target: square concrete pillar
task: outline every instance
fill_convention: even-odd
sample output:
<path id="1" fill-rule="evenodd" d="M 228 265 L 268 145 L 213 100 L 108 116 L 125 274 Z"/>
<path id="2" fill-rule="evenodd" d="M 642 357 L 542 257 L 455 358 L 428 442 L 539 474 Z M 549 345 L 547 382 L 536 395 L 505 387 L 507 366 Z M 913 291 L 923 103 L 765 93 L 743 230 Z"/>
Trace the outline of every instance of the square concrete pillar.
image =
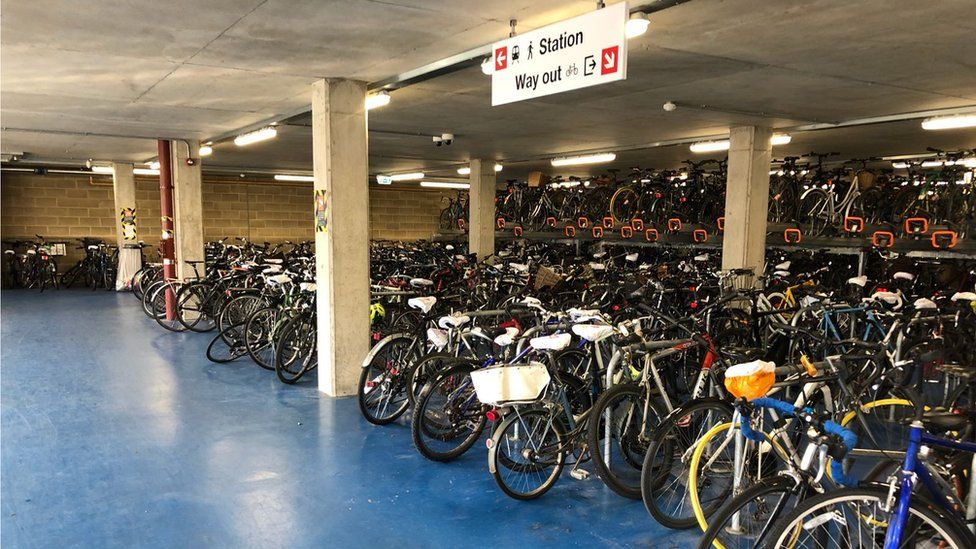
<path id="1" fill-rule="evenodd" d="M 130 288 L 132 278 L 141 267 L 141 263 L 139 250 L 126 248 L 125 244 L 137 244 L 139 239 L 137 224 L 136 197 L 134 175 L 133 171 L 134 167 L 131 163 L 113 163 L 113 182 L 114 204 L 113 216 L 115 219 L 117 244 L 119 251 L 118 269 L 116 277 L 116 290 L 126 290 Z"/>
<path id="2" fill-rule="evenodd" d="M 768 209 L 769 173 L 771 162 L 771 129 L 753 126 L 731 127 L 728 167 L 722 264 L 723 269 L 753 268 L 757 276 L 761 275 L 764 267 Z"/>
<path id="3" fill-rule="evenodd" d="M 205 260 L 202 213 L 202 171 L 199 153 L 199 142 L 178 140 L 171 143 L 174 213 L 174 227 L 176 238 L 177 277 L 183 280 L 194 277 L 195 271 L 186 261 L 201 261 Z M 204 264 L 198 264 L 197 268 L 201 277 L 205 275 Z M 193 158 L 193 165 L 187 165 L 187 158 Z"/>
<path id="4" fill-rule="evenodd" d="M 317 301 L 318 389 L 331 396 L 356 395 L 361 364 L 369 349 L 370 324 L 369 319 L 369 208 L 367 119 L 365 107 L 366 82 L 338 79 L 324 79 L 312 85 L 312 121 L 314 184 L 314 207 Z"/>
<path id="5" fill-rule="evenodd" d="M 475 253 L 480 261 L 494 253 L 496 173 L 494 169 L 494 160 L 472 159 L 470 163 L 469 217 L 469 253 Z"/>

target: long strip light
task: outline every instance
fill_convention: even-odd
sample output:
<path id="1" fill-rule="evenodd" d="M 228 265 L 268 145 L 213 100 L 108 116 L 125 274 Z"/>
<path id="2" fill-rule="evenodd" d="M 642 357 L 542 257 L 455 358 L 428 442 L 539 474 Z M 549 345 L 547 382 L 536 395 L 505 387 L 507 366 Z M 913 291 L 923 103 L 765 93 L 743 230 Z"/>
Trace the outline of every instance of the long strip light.
<path id="1" fill-rule="evenodd" d="M 156 176 L 160 175 L 160 169 L 142 168 L 133 168 L 133 175 L 156 175 Z"/>
<path id="2" fill-rule="evenodd" d="M 934 117 L 923 120 L 921 124 L 922 128 L 926 130 L 941 130 L 976 127 L 976 113 L 970 114 L 950 116 Z"/>
<path id="3" fill-rule="evenodd" d="M 689 146 L 692 153 L 705 153 L 725 151 L 730 149 L 730 140 L 725 140 L 705 141 L 693 143 Z M 773 134 L 770 139 L 771 146 L 777 146 L 789 144 L 792 140 L 791 134 Z"/>
<path id="4" fill-rule="evenodd" d="M 470 175 L 471 171 L 471 167 L 463 167 L 456 170 L 459 175 Z M 494 170 L 496 173 L 502 171 L 503 167 L 501 164 L 496 163 L 494 166 Z"/>
<path id="5" fill-rule="evenodd" d="M 616 153 L 601 153 L 603 154 L 598 154 L 558 158 L 552 159 L 550 164 L 554 167 L 581 165 L 611 162 L 616 159 Z"/>
<path id="6" fill-rule="evenodd" d="M 387 91 L 381 91 L 377 93 L 367 96 L 365 102 L 365 106 L 366 110 L 370 110 L 388 105 L 391 101 L 391 97 Z"/>
<path id="7" fill-rule="evenodd" d="M 299 175 L 285 174 L 275 174 L 273 178 L 277 181 L 302 182 L 314 182 L 314 176 Z"/>
<path id="8" fill-rule="evenodd" d="M 109 166 L 93 165 L 90 170 L 94 173 L 103 174 L 113 174 L 114 172 L 113 167 Z"/>
<path id="9" fill-rule="evenodd" d="M 467 183 L 442 182 L 426 181 L 420 181 L 420 187 L 431 188 L 460 189 L 469 189 L 470 185 Z"/>
<path id="10" fill-rule="evenodd" d="M 277 130 L 274 126 L 269 126 L 256 131 L 239 135 L 234 140 L 235 145 L 240 146 L 244 146 L 274 138 L 277 136 Z"/>
<path id="11" fill-rule="evenodd" d="M 414 173 L 410 173 L 398 174 L 389 176 L 391 181 L 406 181 L 419 180 L 424 178 L 425 174 L 422 172 L 418 172 Z"/>

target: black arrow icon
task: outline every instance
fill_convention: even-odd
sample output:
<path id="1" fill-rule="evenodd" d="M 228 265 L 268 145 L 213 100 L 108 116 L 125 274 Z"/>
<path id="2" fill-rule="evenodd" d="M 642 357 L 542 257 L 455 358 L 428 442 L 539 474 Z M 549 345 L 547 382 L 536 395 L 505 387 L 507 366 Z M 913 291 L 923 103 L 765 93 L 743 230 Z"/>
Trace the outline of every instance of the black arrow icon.
<path id="1" fill-rule="evenodd" d="M 595 60 L 593 55 L 585 56 L 584 63 L 584 76 L 588 76 L 593 74 L 597 64 Z"/>

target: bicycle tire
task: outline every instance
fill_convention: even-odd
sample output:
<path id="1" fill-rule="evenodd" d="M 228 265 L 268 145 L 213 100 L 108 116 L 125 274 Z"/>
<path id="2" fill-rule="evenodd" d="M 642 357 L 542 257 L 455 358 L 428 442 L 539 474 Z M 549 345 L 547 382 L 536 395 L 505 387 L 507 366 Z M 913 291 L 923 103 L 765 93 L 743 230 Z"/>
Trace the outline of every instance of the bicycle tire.
<path id="1" fill-rule="evenodd" d="M 453 460 L 464 454 L 477 442 L 484 430 L 487 420 L 484 414 L 483 406 L 475 395 L 470 373 L 477 368 L 477 364 L 465 363 L 453 366 L 439 375 L 424 391 L 414 409 L 411 420 L 411 434 L 415 447 L 424 457 L 433 461 L 446 462 Z M 460 389 L 464 391 L 457 396 L 474 411 L 475 422 L 470 426 L 471 415 L 466 409 L 459 415 L 448 412 L 447 419 L 437 415 L 438 397 L 450 395 Z M 444 448 L 435 448 L 435 441 L 444 442 Z M 452 405 L 451 399 L 447 399 L 448 405 Z"/>
<path id="2" fill-rule="evenodd" d="M 742 526 L 742 516 L 753 518 L 766 507 L 765 498 L 790 497 L 798 486 L 793 478 L 783 475 L 778 475 L 763 480 L 749 487 L 719 508 L 708 521 L 708 526 L 699 541 L 698 549 L 731 549 L 740 547 L 739 543 L 748 543 L 747 547 L 762 547 L 756 543 L 764 541 L 775 528 L 774 524 L 795 506 L 799 501 L 794 502 L 794 506 L 778 508 L 782 500 L 775 502 L 772 509 L 776 514 L 770 516 L 758 530 Z M 735 529 L 726 526 L 737 514 L 741 523 Z M 754 511 L 744 509 L 751 504 L 755 504 L 756 500 L 762 500 Z M 783 505 L 789 505 L 788 499 Z"/>
<path id="3" fill-rule="evenodd" d="M 566 432 L 561 422 L 552 417 L 549 411 L 536 408 L 513 413 L 499 424 L 492 435 L 489 451 L 489 469 L 497 484 L 507 496 L 520 500 L 530 500 L 540 497 L 550 490 L 558 479 L 565 465 L 566 452 L 557 452 L 550 473 L 544 477 L 538 476 L 542 481 L 532 489 L 522 490 L 515 488 L 502 471 L 537 473 L 549 464 L 532 463 L 531 447 L 541 448 L 546 446 L 550 428 L 555 439 L 548 445 L 554 445 L 558 448 L 565 446 Z M 513 441 L 516 447 L 523 437 L 517 434 L 506 437 L 507 430 L 517 423 L 522 426 L 523 433 L 533 433 L 534 429 L 529 429 L 524 418 L 537 417 L 545 424 L 540 443 L 532 444 L 528 448 L 516 449 L 512 452 Z M 508 452 L 502 456 L 498 455 L 503 450 Z M 525 488 L 531 487 L 526 481 Z M 526 459 L 530 463 L 523 463 Z"/>

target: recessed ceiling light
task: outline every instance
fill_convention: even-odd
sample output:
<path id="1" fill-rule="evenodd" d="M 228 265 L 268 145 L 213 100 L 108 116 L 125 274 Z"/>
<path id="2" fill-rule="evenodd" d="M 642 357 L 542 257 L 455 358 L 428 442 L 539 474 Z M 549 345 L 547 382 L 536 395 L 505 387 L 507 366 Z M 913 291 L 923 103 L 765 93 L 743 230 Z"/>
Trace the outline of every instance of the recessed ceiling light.
<path id="1" fill-rule="evenodd" d="M 773 134 L 770 139 L 771 146 L 776 146 L 789 144 L 793 138 L 788 134 Z"/>
<path id="2" fill-rule="evenodd" d="M 208 145 L 202 145 L 199 150 L 199 155 L 202 157 L 208 156 L 212 154 L 213 150 L 212 146 Z"/>
<path id="3" fill-rule="evenodd" d="M 690 147 L 691 152 L 698 153 L 704 153 L 724 151 L 729 150 L 730 146 L 730 140 L 718 140 L 716 141 L 707 141 L 692 143 Z"/>

